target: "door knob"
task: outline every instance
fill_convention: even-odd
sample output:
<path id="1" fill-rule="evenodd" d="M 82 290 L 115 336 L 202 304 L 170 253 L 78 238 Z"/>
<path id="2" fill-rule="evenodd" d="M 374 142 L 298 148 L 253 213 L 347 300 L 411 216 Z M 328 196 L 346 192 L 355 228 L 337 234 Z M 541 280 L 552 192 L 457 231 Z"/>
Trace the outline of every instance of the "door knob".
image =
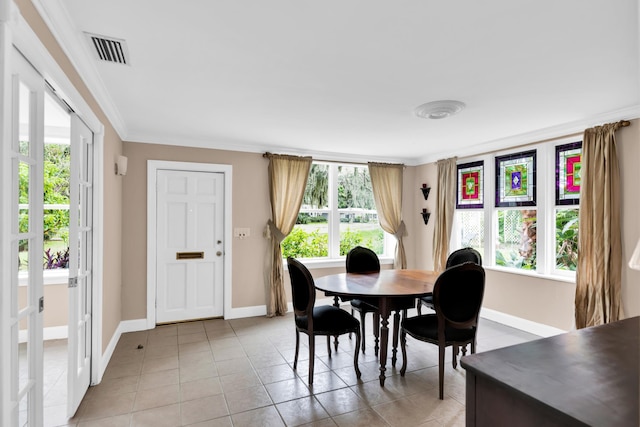
<path id="1" fill-rule="evenodd" d="M 217 251 L 216 254 L 217 256 L 221 256 L 222 254 L 222 252 L 221 251 Z"/>

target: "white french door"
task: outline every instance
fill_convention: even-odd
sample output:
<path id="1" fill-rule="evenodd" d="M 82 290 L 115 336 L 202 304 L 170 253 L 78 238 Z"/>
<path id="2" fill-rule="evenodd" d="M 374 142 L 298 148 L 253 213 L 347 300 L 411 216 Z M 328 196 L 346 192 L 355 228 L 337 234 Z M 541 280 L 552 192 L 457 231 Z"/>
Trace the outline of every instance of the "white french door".
<path id="1" fill-rule="evenodd" d="M 223 316 L 224 246 L 223 242 L 224 224 L 224 173 L 169 170 L 157 170 L 157 216 L 156 229 L 157 255 L 156 322 L 162 323 Z"/>
<path id="2" fill-rule="evenodd" d="M 12 114 L 11 180 L 12 190 L 11 243 L 12 270 L 9 326 L 11 338 L 10 359 L 11 368 L 10 389 L 10 425 L 42 426 L 43 372 L 43 263 L 43 179 L 44 80 L 16 49 L 12 50 Z M 27 339 L 20 343 L 19 330 Z"/>
<path id="3" fill-rule="evenodd" d="M 69 232 L 69 285 L 68 289 L 69 303 L 68 334 L 68 398 L 67 402 L 68 416 L 72 417 L 77 410 L 90 384 L 92 345 L 91 338 L 93 270 L 93 133 L 79 118 L 76 114 L 71 114 L 71 162 Z"/>

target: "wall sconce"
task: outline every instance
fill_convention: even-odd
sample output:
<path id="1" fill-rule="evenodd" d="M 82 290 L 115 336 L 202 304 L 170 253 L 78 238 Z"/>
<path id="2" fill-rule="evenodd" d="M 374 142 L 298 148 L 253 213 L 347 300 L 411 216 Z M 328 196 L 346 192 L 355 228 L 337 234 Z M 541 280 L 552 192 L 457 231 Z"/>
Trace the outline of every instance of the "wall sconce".
<path id="1" fill-rule="evenodd" d="M 128 158 L 125 156 L 119 155 L 117 158 L 115 165 L 115 174 L 123 176 L 127 174 Z"/>
<path id="2" fill-rule="evenodd" d="M 640 238 L 633 253 L 629 261 L 629 266 L 631 269 L 640 270 Z"/>
<path id="3" fill-rule="evenodd" d="M 431 187 L 427 187 L 427 184 L 422 184 L 421 190 L 423 194 L 425 200 L 427 200 L 431 189 Z"/>
<path id="4" fill-rule="evenodd" d="M 425 225 L 427 225 L 430 217 L 430 213 L 429 211 L 428 213 L 426 208 L 423 208 L 421 213 L 424 221 Z"/>

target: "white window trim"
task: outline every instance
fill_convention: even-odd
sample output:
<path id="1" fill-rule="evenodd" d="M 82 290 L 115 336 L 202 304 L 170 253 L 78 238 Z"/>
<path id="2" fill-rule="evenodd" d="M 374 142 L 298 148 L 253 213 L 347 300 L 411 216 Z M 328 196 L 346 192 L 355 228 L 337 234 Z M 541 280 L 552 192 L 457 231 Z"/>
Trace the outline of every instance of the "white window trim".
<path id="1" fill-rule="evenodd" d="M 329 195 L 328 208 L 310 209 L 302 210 L 302 207 L 299 212 L 310 212 L 326 213 L 328 216 L 328 257 L 319 257 L 301 258 L 308 267 L 313 268 L 336 268 L 345 266 L 345 256 L 339 255 L 340 251 L 340 217 L 341 213 L 359 212 L 359 209 L 345 208 L 338 208 L 338 187 L 336 181 L 339 166 L 347 166 L 365 168 L 368 166 L 356 163 L 344 162 L 337 162 L 315 161 L 314 159 L 313 163 L 323 165 L 329 165 L 329 170 L 328 191 Z M 394 264 L 394 257 L 391 253 L 395 239 L 388 233 L 383 231 L 384 251 L 379 257 L 381 265 Z M 283 264 L 286 270 L 286 259 L 283 258 Z M 377 215 L 377 209 L 375 211 Z"/>
<path id="2" fill-rule="evenodd" d="M 580 141 L 580 136 L 573 136 L 559 139 L 549 142 L 539 143 L 490 153 L 485 155 L 460 159 L 458 164 L 484 160 L 484 208 L 475 210 L 484 212 L 484 253 L 483 262 L 485 269 L 537 277 L 566 282 L 575 283 L 575 272 L 555 269 L 555 203 L 555 146 Z M 537 235 L 542 237 L 543 244 L 537 244 L 536 270 L 525 270 L 495 265 L 495 255 L 496 249 L 493 243 L 497 237 L 497 213 L 501 208 L 495 207 L 495 157 L 528 150 L 536 150 L 536 183 L 537 187 L 535 208 L 538 212 L 537 219 Z M 455 221 L 450 244 L 452 250 L 458 248 L 460 244 L 457 240 L 457 221 Z M 579 208 L 578 204 L 566 208 Z"/>
<path id="3" fill-rule="evenodd" d="M 68 284 L 69 270 L 60 268 L 61 269 L 54 269 L 44 270 L 43 274 L 44 286 L 55 285 Z M 28 285 L 28 272 L 22 272 L 18 274 L 19 286 L 24 287 Z"/>

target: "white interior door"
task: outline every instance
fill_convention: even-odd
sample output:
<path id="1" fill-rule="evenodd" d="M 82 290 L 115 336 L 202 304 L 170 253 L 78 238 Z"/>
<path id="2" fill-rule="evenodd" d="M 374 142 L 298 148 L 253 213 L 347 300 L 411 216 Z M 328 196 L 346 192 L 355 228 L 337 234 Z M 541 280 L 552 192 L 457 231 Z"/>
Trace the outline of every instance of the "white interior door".
<path id="1" fill-rule="evenodd" d="M 11 172 L 12 194 L 11 236 L 11 256 L 12 260 L 11 291 L 9 320 L 12 347 L 1 351 L 10 351 L 11 376 L 10 381 L 10 425 L 24 425 L 35 426 L 42 425 L 43 391 L 43 324 L 42 313 L 44 306 L 43 291 L 43 178 L 44 80 L 14 48 L 12 55 L 12 107 Z M 23 340 L 18 339 L 23 334 Z"/>
<path id="2" fill-rule="evenodd" d="M 168 170 L 157 170 L 157 235 L 157 254 L 156 323 L 163 323 L 222 316 L 223 312 L 223 286 L 224 246 L 223 241 L 224 219 L 224 174 L 220 173 Z"/>
<path id="3" fill-rule="evenodd" d="M 73 113 L 71 119 L 71 167 L 69 227 L 69 286 L 68 290 L 69 302 L 68 333 L 68 397 L 67 402 L 68 416 L 72 417 L 77 410 L 90 384 L 91 366 L 91 339 L 93 268 L 92 264 L 93 232 L 93 132 Z"/>

